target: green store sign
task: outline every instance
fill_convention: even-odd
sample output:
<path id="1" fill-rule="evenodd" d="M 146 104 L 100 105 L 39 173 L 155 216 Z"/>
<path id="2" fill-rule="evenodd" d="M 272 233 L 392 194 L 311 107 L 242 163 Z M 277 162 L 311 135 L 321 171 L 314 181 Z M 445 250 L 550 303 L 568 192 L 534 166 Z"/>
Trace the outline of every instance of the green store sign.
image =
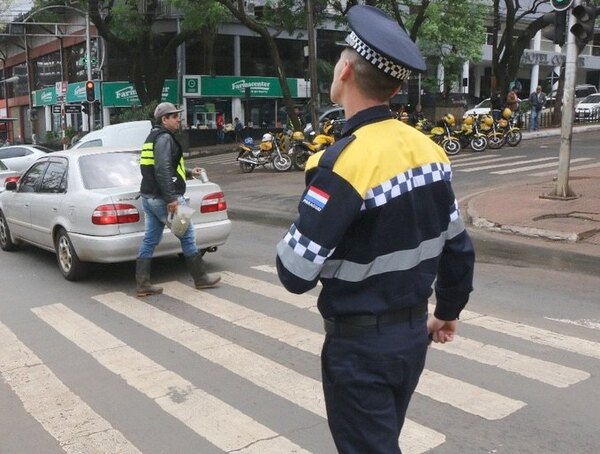
<path id="1" fill-rule="evenodd" d="M 270 77 L 242 76 L 193 76 L 184 76 L 184 96 L 191 97 L 244 97 L 248 94 L 251 98 L 280 98 L 283 96 L 280 84 L 278 78 Z M 303 79 L 287 78 L 287 84 L 292 98 L 305 97 L 310 97 L 310 87 L 309 83 Z"/>
<path id="2" fill-rule="evenodd" d="M 136 91 L 132 83 L 126 82 L 104 82 L 96 81 L 95 89 L 96 99 L 100 99 L 100 92 L 102 92 L 102 106 L 106 108 L 113 107 L 132 107 L 141 105 Z M 55 87 L 48 87 L 33 92 L 33 107 L 40 107 L 52 105 L 59 103 Z M 68 84 L 64 102 L 68 103 L 80 103 L 86 101 L 85 84 L 86 81 Z M 177 103 L 177 84 L 176 80 L 170 79 L 165 81 L 162 94 L 162 101 Z M 99 89 L 102 84 L 102 90 Z"/>

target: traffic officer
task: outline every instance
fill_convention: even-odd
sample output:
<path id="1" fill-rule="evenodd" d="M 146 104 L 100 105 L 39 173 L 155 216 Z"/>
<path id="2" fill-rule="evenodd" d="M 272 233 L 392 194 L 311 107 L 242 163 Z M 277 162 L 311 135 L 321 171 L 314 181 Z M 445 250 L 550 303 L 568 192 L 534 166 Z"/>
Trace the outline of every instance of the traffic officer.
<path id="1" fill-rule="evenodd" d="M 306 167 L 306 186 L 299 204 L 299 215 L 277 247 L 277 271 L 282 284 L 292 293 L 303 293 L 322 283 L 317 307 L 324 318 L 326 336 L 322 352 L 322 377 L 329 426 L 339 453 L 401 453 L 398 441 L 408 405 L 424 366 L 429 339 L 442 343 L 452 341 L 456 328 L 456 321 L 472 290 L 474 251 L 460 215 L 451 184 L 451 168 L 444 151 L 419 131 L 393 118 L 388 103 L 412 71 L 424 71 L 426 67 L 420 52 L 404 30 L 380 10 L 359 4 L 348 11 L 350 33 L 334 71 L 330 100 L 344 107 L 348 121 L 342 131 L 342 138 L 324 151 L 311 156 Z M 428 317 L 427 308 L 434 280 L 437 303 L 433 314 Z"/>

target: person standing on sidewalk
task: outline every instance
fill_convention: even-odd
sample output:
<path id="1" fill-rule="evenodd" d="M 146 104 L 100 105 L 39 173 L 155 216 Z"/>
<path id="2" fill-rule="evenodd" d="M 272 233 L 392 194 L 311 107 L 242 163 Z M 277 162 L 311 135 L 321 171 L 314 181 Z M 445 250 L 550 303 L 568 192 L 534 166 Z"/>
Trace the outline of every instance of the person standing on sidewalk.
<path id="1" fill-rule="evenodd" d="M 298 207 L 299 215 L 277 247 L 276 265 L 280 282 L 292 293 L 303 293 L 322 283 L 317 307 L 324 318 L 326 336 L 322 352 L 322 377 L 329 427 L 339 453 L 401 453 L 398 442 L 409 402 L 423 370 L 429 339 L 442 343 L 453 341 L 459 314 L 467 302 L 472 289 L 474 250 L 461 218 L 451 184 L 451 168 L 445 152 L 419 131 L 394 119 L 388 104 L 413 70 L 423 72 L 426 66 L 421 54 L 404 29 L 377 8 L 361 5 L 349 9 L 348 20 L 351 32 L 335 68 L 331 88 L 331 101 L 344 107 L 347 119 L 339 140 L 325 150 L 310 157 L 306 166 L 306 187 Z M 428 302 L 434 280 L 437 302 L 434 314 L 428 317 Z"/>
<path id="2" fill-rule="evenodd" d="M 162 288 L 151 284 L 150 279 L 151 263 L 154 251 L 161 239 L 169 214 L 176 214 L 178 206 L 186 204 L 184 197 L 187 178 L 200 175 L 201 168 L 187 169 L 184 163 L 182 147 L 174 135 L 181 125 L 180 110 L 168 102 L 163 102 L 156 107 L 154 114 L 157 124 L 151 131 L 142 148 L 140 163 L 142 178 L 140 190 L 145 218 L 145 231 L 136 262 L 136 276 L 137 296 L 142 297 L 163 292 Z M 220 280 L 220 276 L 206 273 L 202 255 L 197 248 L 194 228 L 191 222 L 180 240 L 185 261 L 197 289 L 214 287 Z"/>
<path id="3" fill-rule="evenodd" d="M 529 100 L 531 108 L 529 131 L 537 131 L 539 127 L 539 118 L 541 111 L 544 106 L 546 102 L 546 94 L 542 91 L 542 87 L 538 85 L 535 92 L 532 92 L 529 97 Z"/>

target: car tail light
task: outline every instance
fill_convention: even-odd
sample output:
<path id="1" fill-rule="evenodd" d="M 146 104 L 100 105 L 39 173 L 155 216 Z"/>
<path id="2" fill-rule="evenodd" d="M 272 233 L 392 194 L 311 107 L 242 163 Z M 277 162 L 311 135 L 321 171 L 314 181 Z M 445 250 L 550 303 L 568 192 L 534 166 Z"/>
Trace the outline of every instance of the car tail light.
<path id="1" fill-rule="evenodd" d="M 206 195 L 201 202 L 200 211 L 202 213 L 209 213 L 214 212 L 223 211 L 227 209 L 227 205 L 224 194 L 221 192 L 217 192 Z"/>
<path id="2" fill-rule="evenodd" d="M 18 176 L 13 176 L 5 178 L 5 180 L 4 184 L 11 182 L 18 182 L 18 181 L 20 177 Z"/>
<path id="3" fill-rule="evenodd" d="M 92 223 L 98 225 L 124 224 L 125 223 L 134 223 L 140 221 L 140 216 L 139 212 L 135 206 L 128 204 L 107 204 L 96 207 L 92 215 Z"/>

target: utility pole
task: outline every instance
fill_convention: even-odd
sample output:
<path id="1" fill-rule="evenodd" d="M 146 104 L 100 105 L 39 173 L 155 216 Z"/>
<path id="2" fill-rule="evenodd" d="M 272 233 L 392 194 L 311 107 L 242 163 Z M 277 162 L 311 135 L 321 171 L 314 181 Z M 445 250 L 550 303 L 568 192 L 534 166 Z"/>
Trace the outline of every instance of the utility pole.
<path id="1" fill-rule="evenodd" d="M 316 61 L 316 31 L 314 25 L 314 0 L 307 0 L 306 4 L 307 10 L 307 21 L 308 43 L 309 54 L 308 56 L 311 99 L 310 107 L 312 127 L 316 134 L 318 134 L 319 122 L 318 114 L 319 100 Z"/>

